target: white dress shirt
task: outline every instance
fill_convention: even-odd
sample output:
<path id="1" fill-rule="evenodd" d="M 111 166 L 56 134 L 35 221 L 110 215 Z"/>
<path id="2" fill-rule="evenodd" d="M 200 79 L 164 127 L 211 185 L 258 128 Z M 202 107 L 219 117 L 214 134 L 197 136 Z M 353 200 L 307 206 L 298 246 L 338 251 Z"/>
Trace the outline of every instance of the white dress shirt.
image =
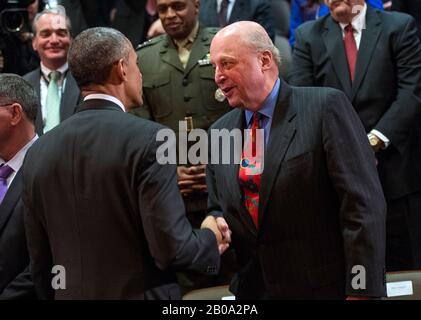
<path id="1" fill-rule="evenodd" d="M 0 165 L 6 165 L 13 169 L 13 173 L 8 177 L 7 182 L 7 188 L 9 188 L 18 171 L 19 171 L 22 166 L 26 153 L 33 143 L 38 139 L 38 135 L 35 135 L 33 139 L 29 142 L 20 150 L 15 155 L 12 159 L 7 162 L 0 158 Z"/>
<path id="2" fill-rule="evenodd" d="M 105 100 L 112 102 L 116 104 L 125 112 L 126 112 L 126 110 L 123 104 L 120 100 L 113 96 L 105 94 L 88 94 L 84 99 L 84 101 L 96 99 L 100 99 Z"/>

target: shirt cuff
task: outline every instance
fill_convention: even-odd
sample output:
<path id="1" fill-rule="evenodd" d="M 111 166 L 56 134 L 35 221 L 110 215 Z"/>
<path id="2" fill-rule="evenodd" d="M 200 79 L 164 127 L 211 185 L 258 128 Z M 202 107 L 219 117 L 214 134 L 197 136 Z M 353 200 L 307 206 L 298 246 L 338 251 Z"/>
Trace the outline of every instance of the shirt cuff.
<path id="1" fill-rule="evenodd" d="M 377 130 L 374 129 L 369 132 L 377 136 L 384 144 L 383 150 L 384 149 L 385 149 L 390 145 L 390 141 L 387 137 Z"/>

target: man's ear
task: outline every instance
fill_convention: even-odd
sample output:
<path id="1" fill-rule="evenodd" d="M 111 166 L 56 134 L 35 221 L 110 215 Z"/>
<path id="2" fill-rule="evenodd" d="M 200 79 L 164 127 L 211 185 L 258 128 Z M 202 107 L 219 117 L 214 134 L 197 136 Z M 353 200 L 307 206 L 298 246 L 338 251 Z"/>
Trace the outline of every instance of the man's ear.
<path id="1" fill-rule="evenodd" d="M 262 70 L 263 71 L 270 69 L 274 61 L 273 56 L 271 52 L 267 50 L 266 50 L 261 53 L 261 56 L 260 58 Z"/>
<path id="2" fill-rule="evenodd" d="M 115 66 L 118 77 L 122 80 L 120 81 L 124 81 L 126 78 L 127 77 L 126 64 L 125 64 L 123 59 L 120 59 L 117 63 L 116 68 Z"/>
<path id="3" fill-rule="evenodd" d="M 11 121 L 12 122 L 10 122 L 12 126 L 16 126 L 22 119 L 24 112 L 22 106 L 18 103 L 13 103 L 10 109 L 12 114 Z"/>
<path id="4" fill-rule="evenodd" d="M 37 44 L 37 38 L 35 34 L 34 37 L 32 39 L 32 44 L 33 50 L 37 52 L 37 46 L 38 42 Z"/>

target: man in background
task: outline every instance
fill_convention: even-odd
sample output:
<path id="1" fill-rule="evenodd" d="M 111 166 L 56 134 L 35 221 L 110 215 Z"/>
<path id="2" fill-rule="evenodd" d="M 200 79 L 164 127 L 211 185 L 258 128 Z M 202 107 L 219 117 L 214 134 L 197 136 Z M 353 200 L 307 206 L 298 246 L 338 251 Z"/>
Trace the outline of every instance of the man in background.
<path id="1" fill-rule="evenodd" d="M 68 67 L 67 58 L 68 51 L 72 40 L 70 20 L 59 11 L 55 9 L 45 10 L 35 16 L 33 24 L 33 29 L 34 37 L 32 41 L 34 50 L 39 54 L 41 62 L 40 67 L 24 76 L 24 79 L 28 81 L 35 89 L 39 97 L 40 103 L 35 123 L 38 135 L 44 134 L 72 115 L 80 99 L 80 92 L 74 79 Z"/>

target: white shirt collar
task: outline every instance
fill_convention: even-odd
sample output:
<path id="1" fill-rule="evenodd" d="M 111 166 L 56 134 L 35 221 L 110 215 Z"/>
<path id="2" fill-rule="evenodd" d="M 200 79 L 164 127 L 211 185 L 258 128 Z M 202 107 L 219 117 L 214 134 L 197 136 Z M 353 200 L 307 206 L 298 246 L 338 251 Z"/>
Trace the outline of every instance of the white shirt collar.
<path id="1" fill-rule="evenodd" d="M 126 112 L 126 110 L 123 104 L 120 100 L 113 96 L 105 94 L 88 94 L 84 99 L 84 101 L 96 99 L 100 99 L 105 100 L 112 102 L 116 104 L 125 112 Z"/>
<path id="2" fill-rule="evenodd" d="M 41 70 L 44 76 L 48 79 L 49 75 L 53 70 L 51 70 L 48 68 L 41 62 Z M 56 70 L 54 71 L 59 71 L 61 74 L 65 74 L 69 68 L 68 65 L 67 61 L 65 64 Z"/>
<path id="3" fill-rule="evenodd" d="M 362 33 L 362 30 L 366 28 L 366 20 L 367 6 L 365 2 L 364 4 L 361 11 L 358 15 L 354 17 L 351 23 L 354 30 L 358 33 Z M 342 30 L 343 31 L 348 24 L 343 23 L 339 23 L 340 26 Z"/>
<path id="4" fill-rule="evenodd" d="M 0 164 L 4 164 L 7 165 L 14 170 L 15 173 L 19 171 L 22 165 L 27 151 L 38 138 L 38 135 L 35 135 L 33 139 L 26 144 L 23 148 L 18 151 L 12 159 L 7 162 L 0 158 Z"/>

